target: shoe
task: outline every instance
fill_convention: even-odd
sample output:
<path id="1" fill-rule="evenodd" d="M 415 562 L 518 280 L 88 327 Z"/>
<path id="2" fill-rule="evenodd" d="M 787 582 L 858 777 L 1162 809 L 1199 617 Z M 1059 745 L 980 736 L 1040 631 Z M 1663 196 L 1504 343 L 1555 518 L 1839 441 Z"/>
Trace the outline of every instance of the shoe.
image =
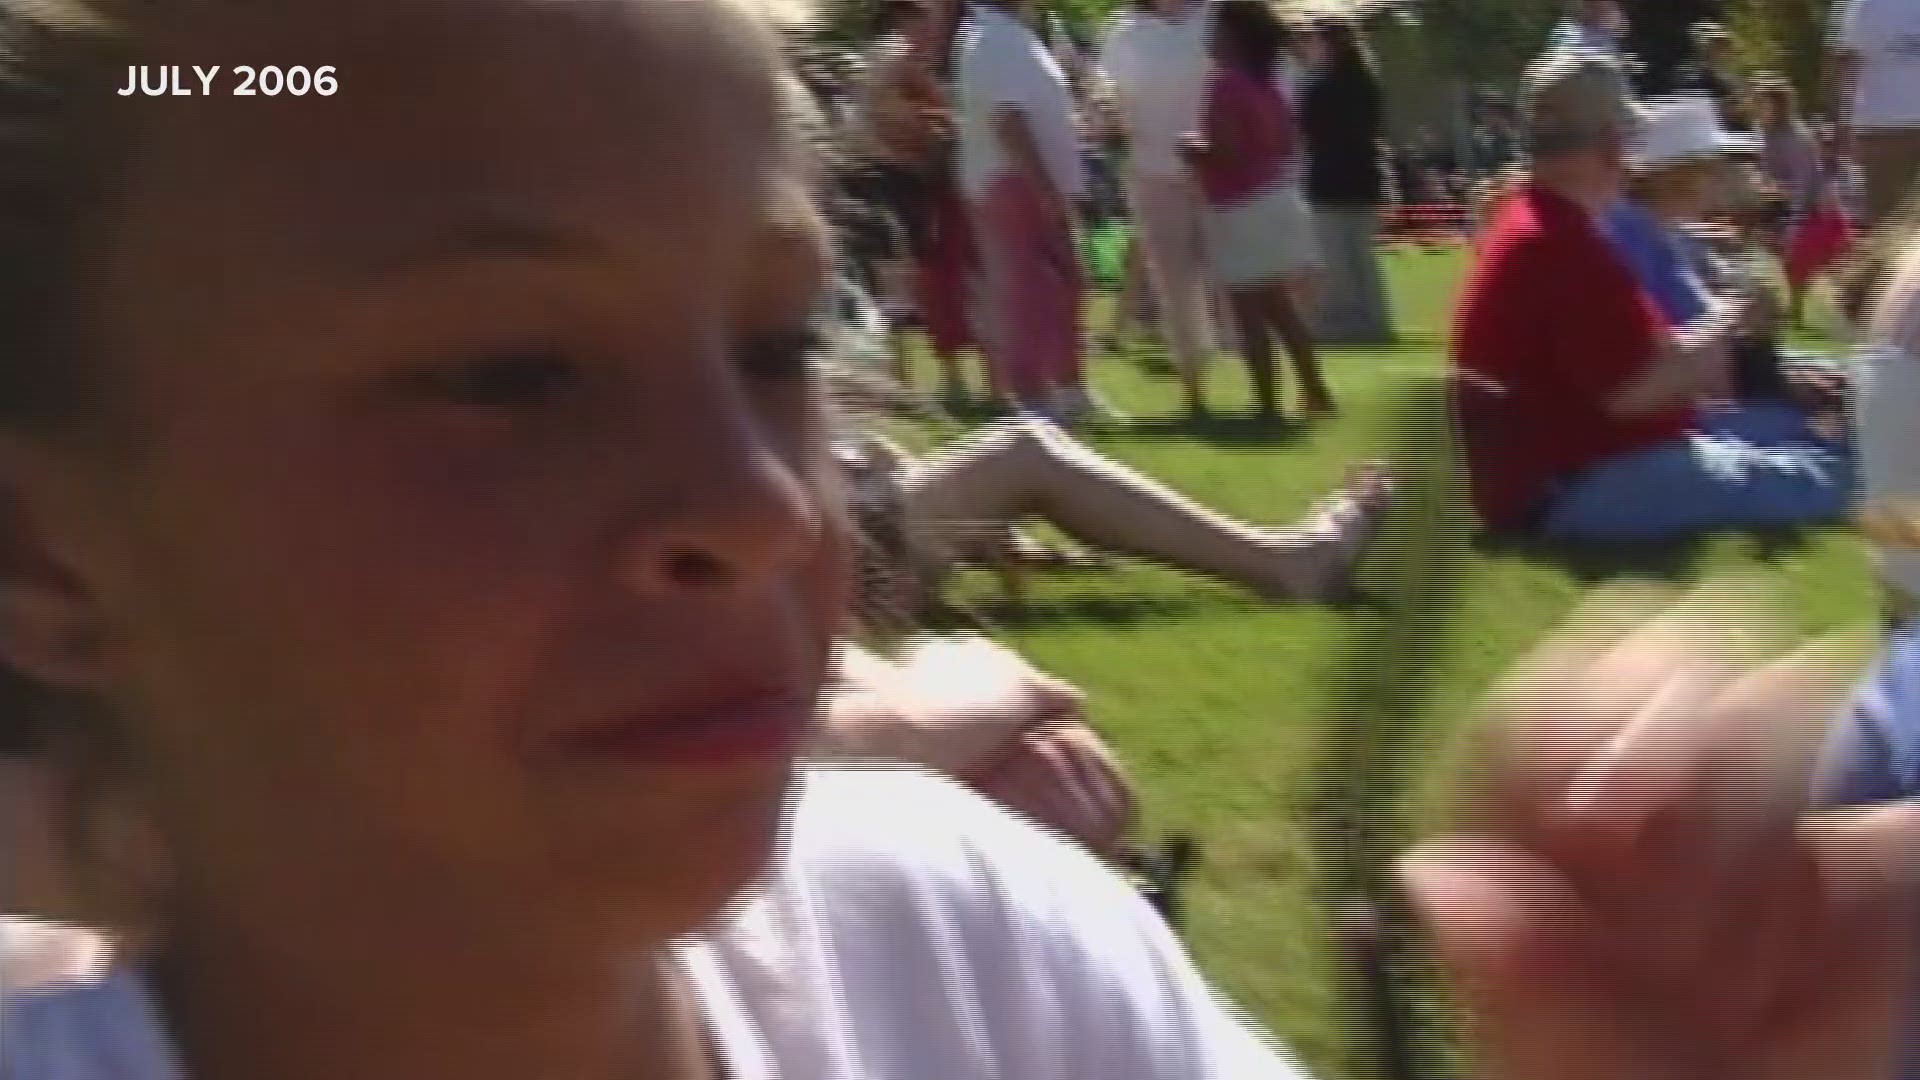
<path id="1" fill-rule="evenodd" d="M 1087 420 L 1100 426 L 1123 424 L 1129 420 L 1101 397 L 1083 387 L 1075 386 L 1065 386 L 1055 389 L 1054 410 L 1063 426 L 1071 427 Z"/>
<path id="2" fill-rule="evenodd" d="M 1393 499 L 1395 485 L 1382 464 L 1370 463 L 1355 469 L 1341 489 L 1315 507 L 1300 530 L 1300 536 L 1326 539 L 1320 564 L 1295 589 L 1292 599 L 1337 600 L 1352 593 L 1354 573 L 1377 538 Z"/>
<path id="3" fill-rule="evenodd" d="M 1316 419 L 1338 417 L 1340 409 L 1331 396 L 1313 396 L 1303 401 L 1301 407 L 1303 416 L 1309 419 Z"/>

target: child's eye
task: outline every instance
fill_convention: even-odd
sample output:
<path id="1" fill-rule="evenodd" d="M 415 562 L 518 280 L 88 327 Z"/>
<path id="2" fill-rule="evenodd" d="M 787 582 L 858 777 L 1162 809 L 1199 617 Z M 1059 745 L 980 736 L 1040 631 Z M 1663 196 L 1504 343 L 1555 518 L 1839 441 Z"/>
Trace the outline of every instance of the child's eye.
<path id="1" fill-rule="evenodd" d="M 414 391 L 455 406 L 492 411 L 532 411 L 548 405 L 580 386 L 584 378 L 577 365 L 561 353 L 536 350 L 495 355 L 435 365 L 410 373 L 407 380 Z"/>
<path id="2" fill-rule="evenodd" d="M 797 380 L 810 374 L 817 359 L 827 346 L 826 336 L 817 325 L 797 330 L 759 335 L 745 339 L 737 349 L 736 361 L 743 372 L 754 380 L 775 383 Z"/>

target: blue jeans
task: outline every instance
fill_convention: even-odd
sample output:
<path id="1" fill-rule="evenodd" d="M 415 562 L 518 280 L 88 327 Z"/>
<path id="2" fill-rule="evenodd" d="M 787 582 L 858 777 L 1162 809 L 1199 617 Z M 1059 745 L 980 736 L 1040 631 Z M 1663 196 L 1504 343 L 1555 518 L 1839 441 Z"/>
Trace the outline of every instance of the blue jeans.
<path id="1" fill-rule="evenodd" d="M 1808 428 L 1804 414 L 1789 405 L 1744 403 L 1704 412 L 1697 430 L 1678 439 L 1601 462 L 1564 486 L 1544 517 L 1542 533 L 1551 540 L 1612 542 L 1672 540 L 1724 528 L 1813 524 L 1837 520 L 1846 513 L 1853 494 L 1855 464 L 1849 447 L 1822 440 Z"/>

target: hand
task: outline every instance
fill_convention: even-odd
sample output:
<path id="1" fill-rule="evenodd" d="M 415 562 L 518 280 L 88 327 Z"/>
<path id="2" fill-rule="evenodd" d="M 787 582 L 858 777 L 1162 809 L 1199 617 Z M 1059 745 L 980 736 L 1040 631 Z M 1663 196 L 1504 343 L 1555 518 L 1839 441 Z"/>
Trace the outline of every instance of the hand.
<path id="1" fill-rule="evenodd" d="M 1009 750 L 1021 734 L 1054 723 L 1079 719 L 1084 695 L 1069 683 L 1042 672 L 1017 653 L 980 636 L 930 638 L 913 646 L 897 661 L 889 662 L 855 653 L 860 663 L 843 674 L 854 692 L 831 701 L 828 711 L 829 742 L 856 756 L 914 763 L 966 780 Z"/>
<path id="2" fill-rule="evenodd" d="M 1747 1080 L 1863 1080 L 1890 1075 L 1896 1027 L 1904 1012 L 1920 843 L 1920 807 L 1901 805 L 1842 822 L 1810 823 L 1805 816 L 1811 753 L 1842 685 L 1832 659 L 1809 653 L 1757 667 L 1712 628 L 1751 625 L 1751 614 L 1700 600 L 1642 625 L 1614 609 L 1611 630 L 1590 628 L 1549 646 L 1503 694 L 1473 823 L 1461 836 L 1417 851 L 1403 866 L 1405 881 L 1474 1020 L 1486 1074 L 1496 1080 L 1639 1080 L 1643 1078 L 1738 1077 Z"/>
<path id="3" fill-rule="evenodd" d="M 1076 722 L 1052 725 L 1020 735 L 1005 754 L 981 770 L 971 784 L 976 790 L 1015 812 L 1057 830 L 1105 857 L 1114 857 L 1137 815 L 1137 802 L 1131 786 L 1112 751 L 1088 725 Z"/>
<path id="4" fill-rule="evenodd" d="M 1779 333 L 1787 314 L 1779 293 L 1770 288 L 1763 288 L 1754 294 L 1749 333 L 1762 336 L 1771 336 Z"/>
<path id="5" fill-rule="evenodd" d="M 1780 313 L 1780 305 L 1770 291 L 1762 289 L 1739 296 L 1728 308 L 1728 316 L 1738 334 L 1745 336 L 1757 336 L 1769 333 L 1776 328 Z"/>
<path id="6" fill-rule="evenodd" d="M 1684 367 L 1679 377 L 1690 390 L 1690 397 L 1729 397 L 1734 391 L 1733 379 L 1734 357 L 1733 344 L 1736 324 L 1731 313 L 1723 312 L 1715 317 L 1716 325 L 1679 354 L 1678 361 Z"/>

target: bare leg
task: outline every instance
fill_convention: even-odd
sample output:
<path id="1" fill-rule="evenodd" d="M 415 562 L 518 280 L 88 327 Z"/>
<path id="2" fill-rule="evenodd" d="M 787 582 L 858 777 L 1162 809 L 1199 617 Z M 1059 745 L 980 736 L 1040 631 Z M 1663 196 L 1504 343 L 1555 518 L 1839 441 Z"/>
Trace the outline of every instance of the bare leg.
<path id="1" fill-rule="evenodd" d="M 1125 348 L 1144 329 L 1145 321 L 1140 314 L 1142 297 L 1147 287 L 1146 274 L 1137 239 L 1130 238 L 1127 245 L 1120 287 L 1115 297 L 1107 330 L 1098 337 L 1096 347 L 1107 352 L 1116 352 Z"/>
<path id="2" fill-rule="evenodd" d="M 1364 477 L 1292 531 L 1262 528 L 1225 517 L 1090 449 L 1045 421 L 1011 420 L 989 426 L 929 458 L 905 466 L 901 473 L 907 511 L 916 527 L 935 537 L 972 524 L 1038 516 L 1090 547 L 1132 555 L 1237 583 L 1275 599 L 1319 599 L 1340 591 L 1367 544 L 1384 503 L 1386 484 L 1379 476 Z"/>
<path id="3" fill-rule="evenodd" d="M 1261 294 L 1267 321 L 1286 348 L 1299 381 L 1303 408 L 1308 414 L 1324 414 L 1334 411 L 1334 404 L 1325 380 L 1312 334 L 1295 301 L 1289 284 L 1282 282 L 1265 286 Z"/>
<path id="4" fill-rule="evenodd" d="M 1242 355 L 1248 367 L 1259 415 L 1263 418 L 1276 418 L 1280 415 L 1276 371 L 1264 295 L 1258 290 L 1234 292 L 1230 300 L 1238 326 Z"/>

